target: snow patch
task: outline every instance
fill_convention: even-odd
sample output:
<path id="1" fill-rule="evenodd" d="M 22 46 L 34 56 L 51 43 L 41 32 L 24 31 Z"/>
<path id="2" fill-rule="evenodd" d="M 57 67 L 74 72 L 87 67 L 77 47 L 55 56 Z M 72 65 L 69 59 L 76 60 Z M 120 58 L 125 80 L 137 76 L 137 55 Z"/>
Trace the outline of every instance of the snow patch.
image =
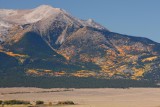
<path id="1" fill-rule="evenodd" d="M 4 27 L 7 28 L 12 27 L 12 25 L 6 22 L 1 20 L 0 23 L 0 27 Z"/>
<path id="2" fill-rule="evenodd" d="M 10 10 L 12 9 L 9 10 L 5 9 L 1 9 L 0 12 L 0 17 L 3 17 L 1 18 L 6 17 L 7 17 L 11 16 L 16 15 L 18 14 L 16 10 Z"/>
<path id="3" fill-rule="evenodd" d="M 33 11 L 28 14 L 24 15 L 24 19 L 26 20 L 26 23 L 32 23 L 36 22 L 45 18 L 47 18 L 52 15 L 56 15 L 60 13 L 61 11 L 62 10 L 58 8 L 54 8 L 50 6 L 46 5 L 43 5 L 38 7 L 34 9 L 33 10 Z"/>
<path id="4" fill-rule="evenodd" d="M 16 25 L 21 25 L 35 23 L 39 21 L 41 21 L 41 24 L 38 24 L 38 26 L 34 26 L 38 29 L 39 28 L 42 28 L 38 30 L 46 29 L 49 28 L 51 23 L 52 23 L 56 20 L 58 20 L 67 24 L 72 24 L 76 26 L 87 26 L 99 29 L 103 29 L 107 30 L 106 28 L 97 23 L 92 19 L 85 20 L 81 20 L 72 16 L 64 10 L 59 8 L 53 8 L 52 6 L 46 5 L 42 5 L 34 9 L 26 10 L 22 10 L 0 9 L 0 35 L 3 35 L 0 38 L 3 36 L 4 37 L 6 37 L 9 29 L 13 26 Z M 62 35 L 58 42 L 61 44 L 65 39 L 65 35 Z"/>

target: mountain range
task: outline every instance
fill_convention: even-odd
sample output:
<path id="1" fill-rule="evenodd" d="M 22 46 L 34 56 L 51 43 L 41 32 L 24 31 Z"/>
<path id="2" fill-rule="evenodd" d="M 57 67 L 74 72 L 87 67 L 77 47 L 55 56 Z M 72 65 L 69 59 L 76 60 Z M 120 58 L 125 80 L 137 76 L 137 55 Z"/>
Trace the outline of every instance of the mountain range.
<path id="1" fill-rule="evenodd" d="M 25 78 L 32 80 L 34 77 L 34 81 L 29 81 L 34 83 L 35 80 L 42 81 L 45 77 L 45 81 L 49 82 L 55 78 L 59 78 L 58 83 L 63 78 L 77 78 L 73 79 L 79 82 L 82 79 L 88 79 L 92 78 L 92 81 L 97 80 L 125 80 L 157 82 L 160 80 L 160 43 L 155 42 L 149 39 L 142 37 L 137 37 L 125 35 L 113 32 L 104 27 L 96 22 L 92 19 L 84 20 L 79 19 L 71 15 L 64 10 L 59 8 L 55 8 L 47 5 L 42 5 L 33 9 L 25 10 L 0 9 L 0 81 L 1 87 L 6 86 L 25 86 L 26 80 Z M 73 82 L 72 80 L 69 82 Z M 34 85 L 36 86 L 36 82 Z"/>

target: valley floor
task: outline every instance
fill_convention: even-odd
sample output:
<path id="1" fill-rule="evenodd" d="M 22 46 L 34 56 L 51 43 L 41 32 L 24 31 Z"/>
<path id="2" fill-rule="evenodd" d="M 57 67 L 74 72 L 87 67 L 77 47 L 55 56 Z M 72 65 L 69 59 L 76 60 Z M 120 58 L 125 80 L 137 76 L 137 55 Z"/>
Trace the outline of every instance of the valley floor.
<path id="1" fill-rule="evenodd" d="M 55 104 L 59 101 L 72 101 L 76 103 L 76 105 L 68 106 L 64 106 L 67 107 L 160 107 L 160 89 L 158 88 L 140 88 L 120 89 L 107 88 L 91 89 L 60 89 L 56 88 L 50 89 L 30 88 L 0 88 L 0 100 L 14 100 L 12 99 L 21 100 L 30 101 L 33 103 L 35 103 L 35 101 L 40 100 L 44 101 L 46 103 L 53 102 L 51 103 Z M 11 107 L 9 106 L 4 106 L 7 107 Z M 57 106 L 60 107 L 62 106 Z"/>

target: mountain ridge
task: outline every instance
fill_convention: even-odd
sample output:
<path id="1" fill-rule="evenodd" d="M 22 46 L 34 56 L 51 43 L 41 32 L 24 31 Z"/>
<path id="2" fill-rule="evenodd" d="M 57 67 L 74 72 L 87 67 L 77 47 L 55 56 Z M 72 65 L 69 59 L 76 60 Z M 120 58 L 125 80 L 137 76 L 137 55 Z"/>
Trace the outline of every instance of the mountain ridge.
<path id="1" fill-rule="evenodd" d="M 0 44 L 0 59 L 2 55 L 0 74 L 5 75 L 6 78 L 11 78 L 6 74 L 10 75 L 10 72 L 12 72 L 13 78 L 18 78 L 17 76 L 25 78 L 30 78 L 34 77 L 38 80 L 44 77 L 53 78 L 57 77 L 64 78 L 75 78 L 79 79 L 83 78 L 87 79 L 88 78 L 101 79 L 107 80 L 111 79 L 115 80 L 119 79 L 126 80 L 130 79 L 134 81 L 152 81 L 156 82 L 160 80 L 160 74 L 159 70 L 160 66 L 160 44 L 149 39 L 141 37 L 130 36 L 112 32 L 107 29 L 99 24 L 90 19 L 86 21 L 74 17 L 69 14 L 64 10 L 58 8 L 54 8 L 50 6 L 43 5 L 31 10 L 19 10 L 18 16 L 23 15 L 18 19 L 13 20 L 14 24 L 7 21 L 10 17 L 4 15 L 4 13 L 0 11 L 0 18 L 4 24 L 5 20 L 7 24 L 12 24 L 11 28 L 5 27 L 0 30 L 0 37 L 2 40 Z M 39 14 L 42 12 L 48 14 L 44 16 Z M 24 16 L 28 16 L 26 21 L 24 17 Z M 5 19 L 1 16 L 5 16 L 6 21 Z M 7 80 L 4 78 L 5 82 Z M 27 21 L 29 19 L 31 21 Z M 1 23 L 0 27 L 2 27 Z"/>
<path id="2" fill-rule="evenodd" d="M 0 9 L 0 20 L 1 18 L 0 25 L 0 29 L 1 27 L 0 34 L 0 39 L 3 39 L 2 36 L 4 37 L 8 34 L 8 30 L 16 25 L 20 25 L 19 26 L 27 24 L 32 24 L 42 20 L 49 20 L 58 18 L 64 20 L 60 20 L 64 22 L 67 21 L 73 23 L 77 23 L 82 26 L 90 26 L 95 27 L 101 29 L 106 29 L 106 28 L 97 23 L 92 20 L 87 21 L 78 19 L 78 18 L 73 17 L 68 13 L 64 10 L 59 8 L 54 8 L 50 6 L 46 5 L 42 5 L 38 7 L 33 9 L 27 10 L 20 10 L 4 9 Z"/>

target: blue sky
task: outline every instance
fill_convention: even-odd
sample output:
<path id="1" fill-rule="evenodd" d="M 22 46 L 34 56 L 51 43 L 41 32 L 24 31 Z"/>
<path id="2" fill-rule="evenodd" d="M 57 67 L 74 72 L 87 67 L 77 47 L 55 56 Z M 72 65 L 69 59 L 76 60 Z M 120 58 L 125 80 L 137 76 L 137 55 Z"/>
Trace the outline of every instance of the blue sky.
<path id="1" fill-rule="evenodd" d="M 34 8 L 42 4 L 46 4 L 50 5 L 54 7 L 63 8 L 74 16 L 82 19 L 86 19 L 91 18 L 93 19 L 107 28 L 111 31 L 123 34 L 129 34 L 127 35 L 146 37 L 151 39 L 160 43 L 160 0 L 0 0 L 0 8 L 19 9 L 25 9 Z"/>

